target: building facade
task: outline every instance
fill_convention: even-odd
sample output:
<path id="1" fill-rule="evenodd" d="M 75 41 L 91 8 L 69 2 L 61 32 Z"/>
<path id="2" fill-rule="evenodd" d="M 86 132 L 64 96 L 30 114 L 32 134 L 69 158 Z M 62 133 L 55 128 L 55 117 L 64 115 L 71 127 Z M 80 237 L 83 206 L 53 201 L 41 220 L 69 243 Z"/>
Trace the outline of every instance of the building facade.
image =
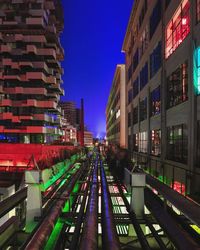
<path id="1" fill-rule="evenodd" d="M 76 103 L 72 101 L 64 101 L 60 102 L 60 104 L 61 109 L 64 111 L 64 118 L 67 119 L 67 122 L 72 125 L 75 126 L 77 123 L 77 112 Z"/>
<path id="2" fill-rule="evenodd" d="M 1 0 L 0 3 L 0 140 L 4 142 L 29 143 L 47 143 L 56 140 L 60 135 L 60 118 L 61 110 L 58 104 L 60 96 L 64 94 L 63 89 L 59 86 L 62 82 L 61 78 L 62 70 L 60 62 L 64 57 L 64 52 L 60 43 L 59 37 L 63 27 L 63 12 L 60 0 L 37 0 L 33 1 L 29 0 Z"/>
<path id="3" fill-rule="evenodd" d="M 187 194 L 191 193 L 195 194 L 200 187 L 199 181 L 200 177 L 200 60 L 200 0 L 135 0 L 128 26 L 123 46 L 123 50 L 126 55 L 126 91 L 128 99 L 126 108 L 128 120 L 127 132 L 128 142 L 128 146 L 133 156 L 139 164 L 145 163 L 149 171 L 175 189 L 183 193 Z"/>
<path id="4" fill-rule="evenodd" d="M 89 131 L 86 131 L 85 129 L 84 134 L 84 144 L 86 147 L 90 147 L 93 146 L 93 133 Z"/>
<path id="5" fill-rule="evenodd" d="M 124 148 L 127 147 L 126 132 L 126 92 L 125 69 L 125 65 L 117 65 L 112 85 L 107 105 L 106 110 L 106 123 L 107 139 L 109 143 L 114 143 L 119 145 Z"/>

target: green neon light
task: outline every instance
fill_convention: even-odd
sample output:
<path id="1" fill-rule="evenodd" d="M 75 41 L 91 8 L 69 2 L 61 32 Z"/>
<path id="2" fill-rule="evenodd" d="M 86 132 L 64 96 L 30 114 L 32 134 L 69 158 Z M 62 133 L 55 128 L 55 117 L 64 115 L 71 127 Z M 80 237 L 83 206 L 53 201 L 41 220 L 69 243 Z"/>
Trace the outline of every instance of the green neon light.
<path id="1" fill-rule="evenodd" d="M 67 170 L 71 164 L 70 160 L 69 163 L 68 161 L 66 165 L 64 162 L 56 164 L 53 168 L 56 169 L 60 169 L 57 174 L 53 176 L 50 180 L 45 183 L 42 183 L 40 186 L 42 191 L 45 191 L 46 190 L 52 185 L 59 179 L 60 179 L 63 174 L 64 176 L 64 174 Z"/>
<path id="2" fill-rule="evenodd" d="M 70 195 L 69 200 L 67 200 L 63 209 L 62 212 L 67 213 L 65 212 L 70 212 L 70 206 L 73 204 L 74 200 L 74 196 L 72 195 Z M 78 183 L 76 183 L 73 189 L 72 193 L 74 194 L 78 192 L 80 187 L 80 184 Z"/>
<path id="3" fill-rule="evenodd" d="M 53 232 L 52 232 L 50 237 L 44 249 L 45 250 L 50 250 L 55 249 L 56 243 L 61 232 L 64 224 L 59 218 L 54 228 Z"/>
<path id="4" fill-rule="evenodd" d="M 56 245 L 56 243 L 59 237 L 63 227 L 66 222 L 67 224 L 67 220 L 62 220 L 64 219 L 59 218 L 51 234 L 49 239 L 48 240 L 44 249 L 45 250 L 50 250 L 55 249 Z M 74 196 L 72 195 L 71 194 L 69 200 L 67 200 L 63 209 L 62 212 L 70 212 L 70 205 L 73 204 L 74 200 Z M 79 191 L 80 185 L 79 183 L 76 183 L 73 189 L 72 193 L 77 193 Z M 62 186 L 62 183 L 61 184 Z"/>
<path id="5" fill-rule="evenodd" d="M 194 225 L 190 225 L 199 235 L 200 233 L 200 228 L 198 226 Z"/>
<path id="6" fill-rule="evenodd" d="M 193 71 L 194 87 L 195 93 L 196 95 L 200 95 L 200 47 L 199 47 L 194 51 L 193 62 Z"/>

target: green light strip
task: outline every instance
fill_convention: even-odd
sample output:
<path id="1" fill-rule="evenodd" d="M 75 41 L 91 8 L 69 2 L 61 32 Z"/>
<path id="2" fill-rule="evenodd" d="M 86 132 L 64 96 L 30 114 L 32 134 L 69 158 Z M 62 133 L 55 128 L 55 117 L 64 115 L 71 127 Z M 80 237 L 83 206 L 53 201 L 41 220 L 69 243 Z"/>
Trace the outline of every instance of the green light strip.
<path id="1" fill-rule="evenodd" d="M 51 250 L 55 248 L 58 237 L 58 236 L 61 232 L 64 224 L 59 218 L 54 228 L 53 232 L 52 232 L 50 237 L 44 249 L 45 250 Z"/>
<path id="2" fill-rule="evenodd" d="M 59 218 L 51 234 L 49 239 L 48 240 L 44 249 L 45 250 L 50 250 L 55 249 L 57 241 L 64 225 L 66 221 Z M 70 212 L 70 205 L 72 205 L 74 201 L 74 196 L 72 195 L 70 195 L 69 200 L 67 200 L 63 209 L 62 212 L 67 213 L 65 212 Z M 80 185 L 81 184 L 77 183 L 76 184 L 73 189 L 72 193 L 77 193 L 79 191 Z M 77 171 L 77 168 L 76 169 Z"/>

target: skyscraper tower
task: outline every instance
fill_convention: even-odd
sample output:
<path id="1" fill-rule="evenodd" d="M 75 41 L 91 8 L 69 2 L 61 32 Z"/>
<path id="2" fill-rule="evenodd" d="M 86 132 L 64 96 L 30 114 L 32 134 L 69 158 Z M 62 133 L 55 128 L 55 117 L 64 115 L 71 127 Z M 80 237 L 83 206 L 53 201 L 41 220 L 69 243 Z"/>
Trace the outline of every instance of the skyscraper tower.
<path id="1" fill-rule="evenodd" d="M 60 43 L 59 37 L 63 27 L 63 12 L 60 0 L 37 0 L 33 1 L 29 0 L 0 0 L 0 141 L 27 143 L 40 143 L 51 142 L 59 137 L 60 131 L 60 120 L 59 118 L 61 110 L 58 105 L 59 97 L 64 94 L 60 86 L 62 70 L 60 62 L 64 57 L 64 52 Z"/>

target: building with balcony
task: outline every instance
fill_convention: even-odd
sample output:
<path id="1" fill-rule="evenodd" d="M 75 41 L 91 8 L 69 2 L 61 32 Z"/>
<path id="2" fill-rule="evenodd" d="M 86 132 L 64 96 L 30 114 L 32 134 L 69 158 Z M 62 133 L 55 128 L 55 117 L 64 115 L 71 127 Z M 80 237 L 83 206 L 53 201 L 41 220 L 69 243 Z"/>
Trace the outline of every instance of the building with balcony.
<path id="1" fill-rule="evenodd" d="M 200 175 L 200 38 L 199 34 L 200 26 L 200 0 L 179 0 L 175 1 L 165 0 L 135 0 L 129 22 L 123 46 L 123 50 L 126 56 L 126 93 L 129 99 L 126 106 L 126 110 L 128 119 L 127 133 L 128 141 L 128 146 L 138 164 L 144 164 L 148 167 L 148 171 L 175 189 L 177 188 L 181 193 L 189 194 L 197 192 L 200 188 L 199 179 Z"/>
<path id="2" fill-rule="evenodd" d="M 106 123 L 107 139 L 109 143 L 114 143 L 119 145 L 122 147 L 126 147 L 127 145 L 126 134 L 126 93 L 125 72 L 125 65 L 117 65 L 113 80 L 112 86 L 110 92 L 106 109 Z"/>
<path id="3" fill-rule="evenodd" d="M 50 143 L 59 138 L 61 132 L 60 127 L 60 120 L 61 110 L 58 104 L 61 95 L 63 95 L 63 91 L 60 86 L 61 82 L 61 75 L 63 71 L 59 62 L 64 58 L 64 52 L 59 39 L 60 34 L 63 28 L 63 12 L 60 0 L 45 0 L 41 1 L 21 0 L 7 0 L 5 1 L 0 1 L 0 79 L 0 141 L 4 142 L 21 143 Z"/>

